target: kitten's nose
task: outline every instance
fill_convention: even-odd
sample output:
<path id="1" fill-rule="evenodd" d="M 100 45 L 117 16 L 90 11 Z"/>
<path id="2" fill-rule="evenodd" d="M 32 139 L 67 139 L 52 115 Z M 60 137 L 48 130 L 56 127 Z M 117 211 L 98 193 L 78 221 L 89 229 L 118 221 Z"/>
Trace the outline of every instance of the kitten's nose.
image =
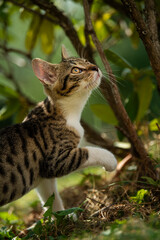
<path id="1" fill-rule="evenodd" d="M 88 69 L 93 71 L 97 71 L 98 73 L 98 67 L 95 65 L 93 65 L 88 68 Z"/>

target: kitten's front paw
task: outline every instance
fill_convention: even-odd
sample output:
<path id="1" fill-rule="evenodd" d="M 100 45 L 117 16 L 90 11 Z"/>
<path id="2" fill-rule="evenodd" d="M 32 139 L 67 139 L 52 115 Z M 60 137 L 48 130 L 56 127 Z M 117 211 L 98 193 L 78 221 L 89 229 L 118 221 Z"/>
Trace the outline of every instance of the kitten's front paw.
<path id="1" fill-rule="evenodd" d="M 102 162 L 105 169 L 105 170 L 110 172 L 115 170 L 117 166 L 117 161 L 113 154 L 107 150 L 101 149 L 101 157 L 100 157 Z"/>

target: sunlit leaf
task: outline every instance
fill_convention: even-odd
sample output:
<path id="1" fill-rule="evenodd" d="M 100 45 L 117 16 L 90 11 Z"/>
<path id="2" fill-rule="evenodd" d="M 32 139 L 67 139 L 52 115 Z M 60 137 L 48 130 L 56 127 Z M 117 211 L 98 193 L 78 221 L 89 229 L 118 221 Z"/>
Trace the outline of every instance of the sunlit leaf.
<path id="1" fill-rule="evenodd" d="M 103 121 L 109 124 L 116 125 L 117 125 L 118 122 L 112 110 L 109 105 L 101 104 L 93 104 L 92 106 L 91 104 L 91 109 L 95 115 Z"/>
<path id="2" fill-rule="evenodd" d="M 41 25 L 41 18 L 37 15 L 33 15 L 29 28 L 26 35 L 25 44 L 26 49 L 30 51 L 33 49 L 36 43 L 38 35 Z"/>
<path id="3" fill-rule="evenodd" d="M 7 212 L 0 212 L 0 219 L 1 219 L 7 222 L 7 221 L 11 223 L 14 223 L 18 221 L 18 218 L 15 214 L 11 213 L 10 214 Z"/>
<path id="4" fill-rule="evenodd" d="M 116 53 L 115 53 L 112 51 L 108 49 L 104 50 L 104 51 L 106 55 L 107 59 L 116 65 L 120 67 L 125 68 L 133 69 L 133 68 L 130 63 L 121 56 Z"/>
<path id="5" fill-rule="evenodd" d="M 149 191 L 145 189 L 141 189 L 137 192 L 136 196 L 130 197 L 131 201 L 136 202 L 139 204 L 142 204 L 140 203 L 144 202 L 146 196 L 149 195 Z"/>
<path id="6" fill-rule="evenodd" d="M 43 20 L 41 27 L 40 32 L 41 43 L 42 49 L 44 52 L 44 53 L 49 54 L 53 51 L 54 37 L 54 33 L 53 24 L 50 22 L 46 20 Z"/>
<path id="7" fill-rule="evenodd" d="M 157 124 L 159 124 L 160 126 L 160 118 L 156 118 L 154 119 L 149 123 L 149 127 L 150 131 L 159 131 Z"/>
<path id="8" fill-rule="evenodd" d="M 137 92 L 139 100 L 139 106 L 137 115 L 136 120 L 138 122 L 143 118 L 147 110 L 148 109 L 152 98 L 153 86 L 152 82 L 150 78 L 147 77 L 137 83 L 138 84 L 137 87 Z"/>
<path id="9" fill-rule="evenodd" d="M 111 18 L 112 15 L 114 11 L 110 12 L 112 11 L 108 12 L 106 12 L 102 15 L 102 19 L 105 21 L 106 21 Z"/>
<path id="10" fill-rule="evenodd" d="M 100 41 L 104 40 L 108 35 L 107 28 L 106 30 L 105 24 L 102 19 L 98 19 L 95 23 L 94 26 L 97 33 L 97 35 Z"/>
<path id="11" fill-rule="evenodd" d="M 86 42 L 86 40 L 84 34 L 84 25 L 80 25 L 82 26 L 79 26 L 78 31 L 78 35 L 80 39 L 80 40 L 84 46 Z"/>

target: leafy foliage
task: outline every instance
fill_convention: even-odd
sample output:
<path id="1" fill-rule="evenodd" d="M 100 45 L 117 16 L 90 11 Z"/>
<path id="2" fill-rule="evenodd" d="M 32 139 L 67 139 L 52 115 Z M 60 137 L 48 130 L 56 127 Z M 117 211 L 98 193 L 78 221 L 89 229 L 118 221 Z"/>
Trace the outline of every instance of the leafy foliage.
<path id="1" fill-rule="evenodd" d="M 149 191 L 145 189 L 141 189 L 137 192 L 136 196 L 134 196 L 130 197 L 131 201 L 138 202 L 136 203 L 141 204 L 143 201 L 144 203 L 145 197 L 149 195 Z"/>
<path id="2" fill-rule="evenodd" d="M 55 239 L 54 237 L 58 238 L 59 239 L 64 237 L 66 240 L 66 236 L 64 235 L 63 234 L 63 229 L 59 232 L 57 232 L 57 229 L 61 228 L 64 224 L 65 227 L 67 221 L 73 221 L 72 219 L 72 215 L 70 214 L 74 214 L 78 212 L 79 211 L 84 211 L 80 208 L 72 208 L 60 211 L 54 212 L 52 210 L 52 205 L 53 207 L 55 197 L 53 193 L 53 195 L 49 197 L 49 198 L 45 204 L 44 207 L 49 207 L 43 215 L 43 218 L 38 221 L 33 229 L 32 228 L 24 238 L 25 239 L 37 239 L 41 238 L 42 239 L 46 237 L 46 235 L 48 239 Z"/>

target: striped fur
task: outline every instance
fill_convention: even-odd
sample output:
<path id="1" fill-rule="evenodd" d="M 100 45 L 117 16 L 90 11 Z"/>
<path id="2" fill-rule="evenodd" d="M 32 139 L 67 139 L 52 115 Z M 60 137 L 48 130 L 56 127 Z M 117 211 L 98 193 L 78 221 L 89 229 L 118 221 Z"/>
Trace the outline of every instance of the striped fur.
<path id="1" fill-rule="evenodd" d="M 39 59 L 34 61 L 33 66 L 34 72 L 43 84 L 48 97 L 42 102 L 37 105 L 28 115 L 22 123 L 5 128 L 0 131 L 0 206 L 10 202 L 19 198 L 34 188 L 39 189 L 39 194 L 48 197 L 51 193 L 50 189 L 47 196 L 46 190 L 49 186 L 44 187 L 44 182 L 52 179 L 51 184 L 55 185 L 55 177 L 60 177 L 65 175 L 78 169 L 86 166 L 86 162 L 90 161 L 89 155 L 91 150 L 87 148 L 82 148 L 78 147 L 83 134 L 83 130 L 79 122 L 82 110 L 90 94 L 92 89 L 96 87 L 100 82 L 100 70 L 94 65 L 83 59 L 77 58 L 63 58 L 63 61 L 58 65 L 51 64 Z M 63 208 L 60 198 L 57 192 L 56 192 L 57 206 L 59 205 Z M 74 66 L 78 67 L 78 74 L 72 74 Z M 91 165 L 106 165 L 96 161 Z M 56 186 L 51 190 L 56 191 Z M 42 200 L 46 199 L 41 195 Z M 83 69 L 81 73 L 79 69 Z"/>

